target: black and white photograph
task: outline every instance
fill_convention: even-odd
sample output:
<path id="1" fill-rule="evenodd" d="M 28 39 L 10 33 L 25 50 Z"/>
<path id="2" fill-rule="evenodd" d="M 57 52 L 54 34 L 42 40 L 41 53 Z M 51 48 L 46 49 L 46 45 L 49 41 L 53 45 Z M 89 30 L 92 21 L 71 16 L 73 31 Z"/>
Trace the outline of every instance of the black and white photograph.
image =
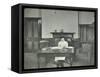
<path id="1" fill-rule="evenodd" d="M 25 8 L 24 11 L 24 69 L 30 69 L 49 68 L 56 68 L 69 67 L 86 66 L 90 66 L 95 64 L 95 25 L 96 27 L 95 20 L 95 12 L 91 11 L 84 11 L 68 10 L 50 9 L 32 8 Z"/>

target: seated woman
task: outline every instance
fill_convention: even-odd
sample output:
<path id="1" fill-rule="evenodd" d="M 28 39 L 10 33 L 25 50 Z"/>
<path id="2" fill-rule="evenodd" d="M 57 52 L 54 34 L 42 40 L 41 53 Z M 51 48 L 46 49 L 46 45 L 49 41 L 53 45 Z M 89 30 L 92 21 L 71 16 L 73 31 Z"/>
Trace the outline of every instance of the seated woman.
<path id="1" fill-rule="evenodd" d="M 57 67 L 61 67 L 59 66 L 63 67 L 64 66 L 63 63 L 65 61 L 65 57 L 55 57 L 55 62 L 57 63 Z M 62 38 L 61 39 L 58 43 L 58 47 L 62 48 L 60 49 L 67 48 L 68 48 L 68 42 L 64 40 L 66 39 Z"/>
<path id="2" fill-rule="evenodd" d="M 68 46 L 68 42 L 64 40 L 66 39 L 62 38 L 61 39 L 58 43 L 58 47 L 65 48 L 69 47 Z"/>

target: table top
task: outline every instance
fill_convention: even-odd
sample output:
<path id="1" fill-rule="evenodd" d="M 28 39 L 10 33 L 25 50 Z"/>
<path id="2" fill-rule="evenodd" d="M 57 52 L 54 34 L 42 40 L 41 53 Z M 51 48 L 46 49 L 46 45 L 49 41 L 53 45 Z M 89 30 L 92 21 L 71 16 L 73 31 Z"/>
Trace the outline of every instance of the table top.
<path id="1" fill-rule="evenodd" d="M 74 53 L 74 47 L 62 48 L 64 49 L 57 47 L 46 47 L 48 48 L 44 48 L 38 53 Z"/>

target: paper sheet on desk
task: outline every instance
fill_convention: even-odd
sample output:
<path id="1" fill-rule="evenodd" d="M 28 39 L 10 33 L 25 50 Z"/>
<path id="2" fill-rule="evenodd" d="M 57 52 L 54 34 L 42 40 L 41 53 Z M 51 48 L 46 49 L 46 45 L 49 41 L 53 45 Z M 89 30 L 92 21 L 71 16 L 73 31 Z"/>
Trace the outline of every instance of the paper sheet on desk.
<path id="1" fill-rule="evenodd" d="M 61 60 L 65 60 L 65 57 L 55 57 L 55 61 Z"/>
<path id="2" fill-rule="evenodd" d="M 74 53 L 74 47 L 68 46 L 70 47 L 65 48 L 57 47 L 50 47 L 42 48 L 43 51 L 46 51 L 51 50 L 53 52 L 65 52 Z"/>
<path id="3" fill-rule="evenodd" d="M 42 48 L 42 50 L 47 50 L 51 49 L 54 50 L 58 49 L 58 50 L 63 48 L 59 47 L 45 47 L 47 48 Z"/>
<path id="4" fill-rule="evenodd" d="M 55 49 L 63 49 L 60 47 L 49 47 L 54 50 Z"/>
<path id="5" fill-rule="evenodd" d="M 51 47 L 52 50 L 61 50 L 61 52 L 69 52 L 74 53 L 74 47 L 68 46 L 70 47 L 65 48 L 57 47 Z"/>
<path id="6" fill-rule="evenodd" d="M 61 48 L 57 47 L 45 47 L 47 48 L 42 48 L 42 52 L 49 53 L 58 53 L 59 52 L 60 53 Z"/>

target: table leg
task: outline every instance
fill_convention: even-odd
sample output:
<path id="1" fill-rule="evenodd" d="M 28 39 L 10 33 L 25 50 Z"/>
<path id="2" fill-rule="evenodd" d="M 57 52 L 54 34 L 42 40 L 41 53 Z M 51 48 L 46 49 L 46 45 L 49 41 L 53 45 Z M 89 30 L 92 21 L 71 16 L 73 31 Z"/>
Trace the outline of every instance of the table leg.
<path id="1" fill-rule="evenodd" d="M 40 56 L 38 54 L 38 61 L 37 59 L 38 63 L 37 61 L 38 65 L 38 68 L 40 68 Z"/>
<path id="2" fill-rule="evenodd" d="M 72 66 L 73 58 L 70 58 L 70 66 Z"/>

